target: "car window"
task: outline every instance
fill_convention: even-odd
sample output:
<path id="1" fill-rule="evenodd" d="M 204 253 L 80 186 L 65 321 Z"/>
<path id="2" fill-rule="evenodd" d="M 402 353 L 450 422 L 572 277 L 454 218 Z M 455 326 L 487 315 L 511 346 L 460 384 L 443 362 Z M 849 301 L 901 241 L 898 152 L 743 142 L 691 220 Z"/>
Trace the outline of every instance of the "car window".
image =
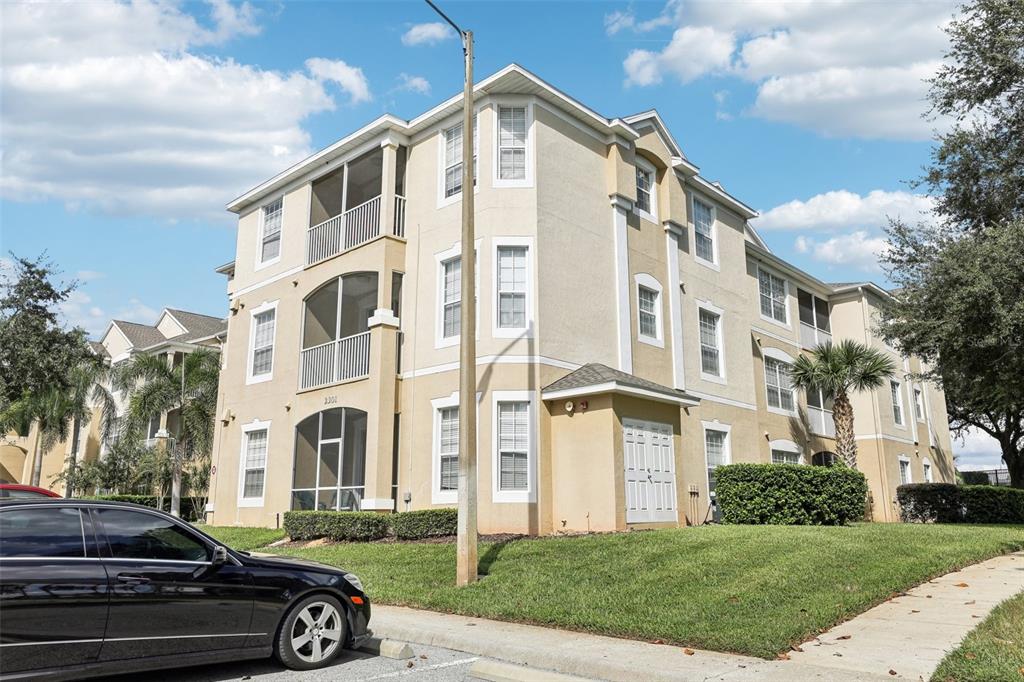
<path id="1" fill-rule="evenodd" d="M 0 512 L 0 557 L 85 557 L 82 520 L 78 508 L 56 507 L 43 508 L 38 507 L 25 509 L 13 508 L 6 509 Z"/>
<path id="2" fill-rule="evenodd" d="M 172 521 L 154 514 L 120 509 L 98 509 L 97 513 L 107 536 L 112 556 L 116 558 L 127 558 L 196 561 L 206 561 L 210 559 L 208 547 L 197 537 Z"/>
<path id="3" fill-rule="evenodd" d="M 52 497 L 35 491 L 15 489 L 9 489 L 5 491 L 7 493 L 7 497 L 16 499 L 33 498 L 37 499 L 42 498 L 48 498 Z"/>

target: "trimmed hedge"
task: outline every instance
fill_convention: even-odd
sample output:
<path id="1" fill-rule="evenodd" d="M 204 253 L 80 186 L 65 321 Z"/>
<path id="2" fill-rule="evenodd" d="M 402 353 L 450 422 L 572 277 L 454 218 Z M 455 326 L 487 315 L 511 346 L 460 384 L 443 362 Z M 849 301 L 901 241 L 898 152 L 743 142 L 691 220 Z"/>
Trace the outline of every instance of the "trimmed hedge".
<path id="1" fill-rule="evenodd" d="M 905 522 L 971 523 L 986 524 L 1024 524 L 1024 490 L 1006 487 L 987 485 L 957 485 L 949 483 L 903 484 L 897 488 L 897 499 L 900 505 L 901 519 Z"/>
<path id="2" fill-rule="evenodd" d="M 863 473 L 841 466 L 828 467 L 774 464 L 735 464 L 721 466 L 715 469 L 717 503 L 721 509 L 723 522 L 732 524 L 783 525 L 841 525 L 864 518 L 867 483 Z"/>
<path id="3" fill-rule="evenodd" d="M 283 526 L 285 531 L 292 540 L 310 540 L 324 538 L 336 541 L 368 541 L 381 539 L 387 536 L 389 523 L 386 515 L 370 512 L 346 512 L 305 510 L 285 512 Z"/>
<path id="4" fill-rule="evenodd" d="M 398 513 L 389 517 L 392 534 L 399 540 L 415 540 L 434 537 L 454 536 L 457 531 L 457 509 L 443 508 Z"/>
<path id="5" fill-rule="evenodd" d="M 154 508 L 159 508 L 158 501 L 158 496 L 152 495 L 124 494 L 109 494 L 83 497 L 85 499 L 133 503 Z M 181 516 L 188 520 L 203 520 L 205 516 L 205 506 L 206 498 L 182 497 L 180 503 Z M 170 512 L 171 500 L 169 496 L 164 496 L 163 511 Z"/>
<path id="6" fill-rule="evenodd" d="M 963 485 L 991 485 L 991 480 L 987 473 L 983 471 L 964 471 L 959 472 Z"/>

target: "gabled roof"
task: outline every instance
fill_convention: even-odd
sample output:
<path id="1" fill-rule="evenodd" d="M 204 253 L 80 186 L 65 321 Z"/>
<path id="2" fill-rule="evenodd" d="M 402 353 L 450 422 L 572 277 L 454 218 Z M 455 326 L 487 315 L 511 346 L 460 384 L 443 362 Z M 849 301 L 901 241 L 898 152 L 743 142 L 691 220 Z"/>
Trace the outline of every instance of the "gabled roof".
<path id="1" fill-rule="evenodd" d="M 606 393 L 617 393 L 688 406 L 699 405 L 699 399 L 686 393 L 598 363 L 589 363 L 572 372 L 542 389 L 542 399 L 549 400 Z"/>
<path id="2" fill-rule="evenodd" d="M 101 358 L 108 358 L 109 354 L 103 344 L 97 341 L 92 341 L 88 341 L 90 350 L 96 355 Z"/>
<path id="3" fill-rule="evenodd" d="M 125 338 L 132 350 L 137 351 L 149 350 L 173 343 L 192 344 L 222 335 L 227 331 L 227 321 L 224 319 L 177 309 L 165 308 L 160 317 L 170 316 L 185 332 L 169 337 L 165 336 L 156 325 L 149 325 L 121 320 L 113 320 L 104 335 L 105 339 L 111 329 L 117 329 Z M 104 354 L 108 354 L 102 343 L 89 342 L 102 348 Z"/>
<path id="4" fill-rule="evenodd" d="M 626 117 L 622 120 L 637 128 L 647 124 L 653 126 L 673 156 L 681 160 L 686 160 L 686 157 L 680 146 L 676 141 L 656 110 L 653 109 Z"/>
<path id="5" fill-rule="evenodd" d="M 188 330 L 183 334 L 173 339 L 178 340 L 193 341 L 214 336 L 226 330 L 228 322 L 224 319 L 182 310 L 167 308 L 166 312 Z"/>
<path id="6" fill-rule="evenodd" d="M 166 341 L 166 339 L 155 326 L 142 324 L 120 320 L 113 320 L 112 325 L 117 327 L 125 337 L 133 348 L 140 349 L 148 347 L 164 341 Z"/>

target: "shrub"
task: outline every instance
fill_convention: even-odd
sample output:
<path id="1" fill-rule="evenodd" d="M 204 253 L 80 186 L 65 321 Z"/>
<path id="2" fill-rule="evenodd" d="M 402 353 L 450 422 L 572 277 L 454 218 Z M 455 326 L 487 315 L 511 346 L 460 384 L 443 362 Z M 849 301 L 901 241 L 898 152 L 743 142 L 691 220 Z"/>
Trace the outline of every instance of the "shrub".
<path id="1" fill-rule="evenodd" d="M 445 509 L 432 509 L 397 513 L 390 517 L 390 525 L 392 534 L 399 540 L 415 540 L 433 537 L 441 537 L 455 535 L 457 531 L 457 509 L 443 508 Z"/>
<path id="2" fill-rule="evenodd" d="M 384 538 L 388 532 L 388 516 L 372 512 L 304 511 L 289 511 L 284 514 L 283 528 L 292 540 L 309 540 L 324 538 L 336 541 L 369 541 Z"/>
<path id="3" fill-rule="evenodd" d="M 84 497 L 81 499 L 86 499 L 132 503 L 159 509 L 158 496 L 152 495 L 126 494 L 109 494 Z M 192 497 L 182 497 L 180 501 L 180 510 L 182 518 L 193 521 L 202 521 L 205 517 L 205 508 L 206 498 Z M 164 496 L 162 511 L 170 512 L 171 500 L 169 496 Z"/>
<path id="4" fill-rule="evenodd" d="M 964 485 L 991 485 L 991 480 L 988 474 L 983 471 L 961 471 L 963 472 L 958 472 Z"/>
<path id="5" fill-rule="evenodd" d="M 901 507 L 901 519 L 906 522 L 975 523 L 984 524 L 1024 524 L 1024 490 L 990 485 L 958 485 L 947 483 L 930 484 L 908 484 L 897 487 L 897 499 Z"/>
<path id="6" fill-rule="evenodd" d="M 717 500 L 725 523 L 747 524 L 800 525 L 839 525 L 863 518 L 868 484 L 863 474 L 855 470 L 840 466 L 827 467 L 766 464 L 735 464 L 718 467 L 715 471 Z"/>

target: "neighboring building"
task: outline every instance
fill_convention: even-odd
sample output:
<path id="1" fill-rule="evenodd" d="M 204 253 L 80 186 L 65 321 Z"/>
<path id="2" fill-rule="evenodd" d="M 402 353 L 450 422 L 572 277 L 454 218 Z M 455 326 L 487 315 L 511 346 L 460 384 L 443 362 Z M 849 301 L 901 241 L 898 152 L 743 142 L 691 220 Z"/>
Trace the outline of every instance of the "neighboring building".
<path id="1" fill-rule="evenodd" d="M 653 111 L 619 119 L 603 117 L 514 64 L 475 85 L 476 227 L 477 232 L 479 525 L 482 532 L 546 533 L 702 523 L 710 515 L 709 484 L 715 465 L 731 462 L 826 463 L 835 449 L 827 402 L 791 389 L 786 368 L 802 350 L 835 335 L 886 347 L 871 331 L 877 303 L 889 294 L 872 284 L 829 285 L 775 257 L 748 223 L 757 213 L 700 174 Z M 213 524 L 271 525 L 288 509 L 408 510 L 456 504 L 458 435 L 462 96 L 456 96 L 411 121 L 384 116 L 234 200 L 228 208 L 239 215 L 236 260 L 217 270 L 227 275 L 230 312 L 211 492 Z M 861 467 L 871 482 L 874 519 L 895 519 L 895 486 L 902 480 L 954 480 L 943 394 L 936 387 L 904 381 L 902 371 L 893 387 L 854 397 Z M 917 370 L 917 362 L 898 360 L 905 373 Z"/>
<path id="2" fill-rule="evenodd" d="M 91 349 L 106 362 L 115 365 L 141 353 L 167 355 L 168 361 L 177 365 L 184 355 L 202 346 L 219 351 L 225 339 L 227 325 L 225 319 L 168 308 L 163 310 L 154 326 L 113 319 L 99 342 L 90 341 Z M 95 407 L 89 422 L 72 429 L 71 436 L 43 453 L 39 485 L 62 494 L 66 491 L 64 484 L 53 479 L 64 470 L 68 458 L 73 456 L 80 462 L 93 461 L 105 453 L 107 445 L 102 442 L 99 408 Z M 0 447 L 0 477 L 16 482 L 27 483 L 31 481 L 34 464 L 33 459 L 39 434 L 34 427 L 26 437 L 9 436 Z M 154 440 L 161 427 L 172 430 L 178 417 L 175 410 L 153 420 L 149 427 L 148 437 Z M 115 392 L 114 397 L 121 411 L 125 396 Z"/>

